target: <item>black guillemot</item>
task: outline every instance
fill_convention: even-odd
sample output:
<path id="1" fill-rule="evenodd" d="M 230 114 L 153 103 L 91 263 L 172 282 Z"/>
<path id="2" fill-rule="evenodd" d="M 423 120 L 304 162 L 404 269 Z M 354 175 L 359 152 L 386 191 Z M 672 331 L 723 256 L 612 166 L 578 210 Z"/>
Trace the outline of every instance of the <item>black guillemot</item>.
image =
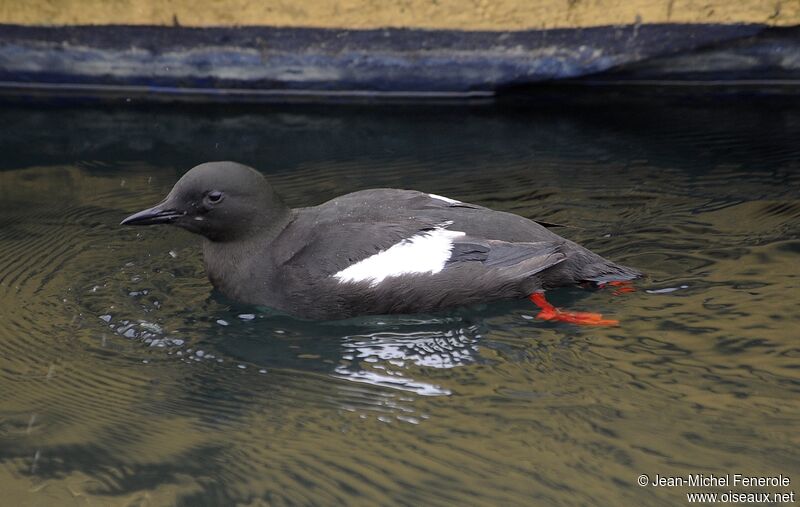
<path id="1" fill-rule="evenodd" d="M 236 162 L 211 162 L 195 166 L 181 178 L 161 203 L 123 219 L 124 225 L 172 224 L 204 237 L 203 248 L 206 271 L 213 285 L 228 297 L 246 303 L 266 306 L 300 318 L 339 319 L 365 314 L 424 313 L 491 300 L 528 297 L 542 309 L 539 318 L 585 324 L 616 324 L 596 313 L 560 311 L 543 298 L 544 289 L 586 283 L 620 283 L 642 276 L 638 271 L 614 263 L 554 233 L 538 222 L 513 214 L 414 190 L 370 189 L 344 195 L 317 206 L 293 209 L 286 206 L 260 172 Z"/>

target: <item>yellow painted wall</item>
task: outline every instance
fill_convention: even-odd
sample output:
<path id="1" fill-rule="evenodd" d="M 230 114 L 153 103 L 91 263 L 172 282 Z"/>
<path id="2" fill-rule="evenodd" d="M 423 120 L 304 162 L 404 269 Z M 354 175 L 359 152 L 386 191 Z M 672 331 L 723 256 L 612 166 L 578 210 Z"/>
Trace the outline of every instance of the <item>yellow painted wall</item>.
<path id="1" fill-rule="evenodd" d="M 509 30 L 591 26 L 634 23 L 638 19 L 645 23 L 670 22 L 687 23 L 762 23 L 779 26 L 800 24 L 800 0 L 366 0 L 37 0 L 0 0 L 0 23 L 39 25 L 104 24 L 137 24 L 172 25 L 176 19 L 182 26 L 220 26 L 255 25 L 345 28 L 409 27 L 416 28 L 478 30 Z"/>

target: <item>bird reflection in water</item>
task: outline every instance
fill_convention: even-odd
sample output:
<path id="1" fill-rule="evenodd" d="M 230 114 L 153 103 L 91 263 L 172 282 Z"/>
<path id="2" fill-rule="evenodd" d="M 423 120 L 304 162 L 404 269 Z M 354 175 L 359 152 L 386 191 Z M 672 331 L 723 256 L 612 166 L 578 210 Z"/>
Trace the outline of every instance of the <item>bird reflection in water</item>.
<path id="1" fill-rule="evenodd" d="M 290 368 L 329 374 L 338 379 L 432 396 L 452 394 L 450 390 L 424 379 L 426 369 L 445 369 L 478 362 L 481 325 L 455 317 L 431 317 L 391 316 L 384 319 L 374 317 L 354 319 L 340 323 L 317 324 L 289 319 L 266 319 L 240 327 L 250 327 L 254 333 L 248 331 L 227 338 L 218 345 L 227 355 L 249 362 L 260 368 Z M 314 339 L 307 339 L 309 326 L 315 326 Z M 271 320 L 274 327 L 268 330 L 265 325 Z M 261 334 L 255 328 L 261 328 Z"/>
<path id="2" fill-rule="evenodd" d="M 440 331 L 416 331 L 407 333 L 391 332 L 378 332 L 369 334 L 346 336 L 343 341 L 342 348 L 346 353 L 341 357 L 350 364 L 338 366 L 335 371 L 338 377 L 354 381 L 413 391 L 422 395 L 446 395 L 451 393 L 446 389 L 410 379 L 405 375 L 406 365 L 410 363 L 418 367 L 441 368 L 451 368 L 476 362 L 479 336 L 476 325 Z"/>

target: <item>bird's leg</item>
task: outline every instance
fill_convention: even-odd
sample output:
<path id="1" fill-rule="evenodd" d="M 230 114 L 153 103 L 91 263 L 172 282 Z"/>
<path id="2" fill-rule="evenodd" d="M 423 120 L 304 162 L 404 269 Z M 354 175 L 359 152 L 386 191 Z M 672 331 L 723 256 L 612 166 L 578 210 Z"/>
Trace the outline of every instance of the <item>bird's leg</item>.
<path id="1" fill-rule="evenodd" d="M 528 298 L 542 310 L 538 313 L 537 318 L 550 321 L 559 321 L 582 325 L 619 325 L 618 320 L 604 319 L 601 313 L 564 311 L 555 307 L 546 300 L 543 292 L 534 292 Z"/>
<path id="2" fill-rule="evenodd" d="M 617 288 L 611 293 L 618 296 L 626 293 L 635 292 L 636 290 L 633 286 L 633 282 L 629 281 L 610 281 L 608 282 L 601 282 L 597 283 L 597 287 L 601 289 L 608 286 Z"/>

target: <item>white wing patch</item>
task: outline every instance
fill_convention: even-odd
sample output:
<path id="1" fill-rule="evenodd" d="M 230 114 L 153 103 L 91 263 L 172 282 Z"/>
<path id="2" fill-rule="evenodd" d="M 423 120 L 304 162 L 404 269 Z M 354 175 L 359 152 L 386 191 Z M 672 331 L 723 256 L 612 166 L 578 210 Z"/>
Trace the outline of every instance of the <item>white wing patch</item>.
<path id="1" fill-rule="evenodd" d="M 460 201 L 446 197 L 435 194 L 428 194 L 431 198 L 440 200 L 445 202 L 449 204 L 461 204 L 461 201 Z"/>
<path id="2" fill-rule="evenodd" d="M 376 286 L 387 278 L 411 274 L 434 274 L 440 272 L 450 258 L 453 246 L 453 239 L 466 235 L 460 231 L 452 231 L 438 227 L 431 231 L 422 233 L 403 240 L 387 249 L 358 262 L 332 275 L 341 282 L 369 282 L 372 287 Z"/>

